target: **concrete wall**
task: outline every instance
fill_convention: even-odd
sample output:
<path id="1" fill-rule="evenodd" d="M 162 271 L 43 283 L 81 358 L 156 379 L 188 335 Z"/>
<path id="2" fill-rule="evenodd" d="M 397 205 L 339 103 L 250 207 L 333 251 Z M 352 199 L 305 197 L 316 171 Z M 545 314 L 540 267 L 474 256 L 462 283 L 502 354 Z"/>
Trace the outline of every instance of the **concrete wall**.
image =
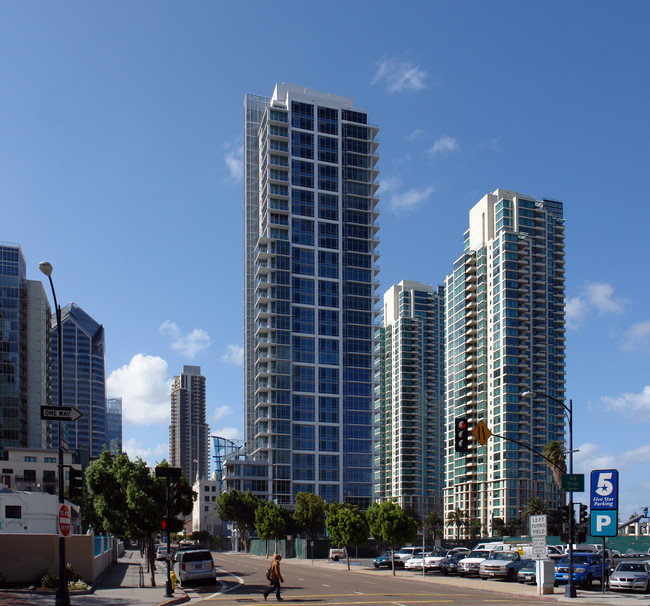
<path id="1" fill-rule="evenodd" d="M 9 534 L 2 532 L 0 536 L 0 583 L 39 583 L 44 574 L 59 574 L 58 536 L 54 534 Z M 100 575 L 117 560 L 119 542 L 112 539 L 108 542 L 108 549 L 95 556 L 94 535 L 71 535 L 65 539 L 66 563 L 70 563 L 82 579 L 90 584 L 95 582 Z"/>

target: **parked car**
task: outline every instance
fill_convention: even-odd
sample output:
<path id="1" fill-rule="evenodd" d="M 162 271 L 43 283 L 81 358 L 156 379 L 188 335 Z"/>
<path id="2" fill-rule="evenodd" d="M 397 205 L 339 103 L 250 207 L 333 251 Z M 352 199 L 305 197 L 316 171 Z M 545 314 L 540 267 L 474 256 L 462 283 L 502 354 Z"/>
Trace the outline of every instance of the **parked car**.
<path id="1" fill-rule="evenodd" d="M 441 548 L 437 548 L 425 556 L 424 560 L 424 564 L 425 570 L 430 571 L 440 571 L 441 563 L 444 558 L 448 554 L 448 550 Z"/>
<path id="2" fill-rule="evenodd" d="M 373 567 L 378 568 L 383 567 L 392 568 L 391 561 L 391 551 L 385 551 L 377 557 L 373 559 Z"/>
<path id="3" fill-rule="evenodd" d="M 536 584 L 536 564 L 535 560 L 529 560 L 527 564 L 520 569 L 517 574 L 517 581 L 520 583 L 525 583 Z"/>
<path id="4" fill-rule="evenodd" d="M 194 550 L 183 551 L 178 554 L 174 567 L 176 576 L 181 584 L 185 584 L 191 581 L 200 580 L 208 580 L 212 582 L 216 582 L 216 571 L 211 553 L 206 549 L 196 549 Z"/>
<path id="5" fill-rule="evenodd" d="M 597 554 L 590 552 L 573 552 L 573 559 L 574 570 L 573 575 L 573 581 L 587 589 L 591 587 L 593 581 L 597 580 L 602 583 L 602 560 Z M 555 585 L 563 583 L 568 583 L 569 573 L 569 557 L 567 553 L 555 566 Z"/>
<path id="6" fill-rule="evenodd" d="M 408 559 L 412 557 L 421 553 L 423 549 L 420 547 L 404 547 L 394 552 L 394 556 L 396 564 L 403 566 Z"/>
<path id="7" fill-rule="evenodd" d="M 435 548 L 425 553 L 420 553 L 406 560 L 405 564 L 405 568 L 410 569 L 422 570 L 422 568 L 429 569 L 429 562 L 431 562 L 437 558 L 442 559 L 447 552 L 447 550 L 440 548 Z"/>
<path id="8" fill-rule="evenodd" d="M 512 581 L 516 580 L 518 571 L 529 562 L 529 558 L 522 559 L 518 552 L 514 551 L 492 551 L 486 560 L 480 563 L 479 568 L 479 575 L 482 579 L 495 578 L 500 578 L 508 581 Z"/>
<path id="9" fill-rule="evenodd" d="M 647 593 L 650 592 L 650 564 L 646 561 L 642 562 L 636 561 L 622 561 L 616 567 L 609 578 L 609 585 L 611 590 L 640 590 Z"/>
<path id="10" fill-rule="evenodd" d="M 172 551 L 172 565 L 177 561 L 179 553 L 186 551 L 195 550 L 199 548 L 195 545 L 184 545 L 180 544 L 177 548 Z"/>
<path id="11" fill-rule="evenodd" d="M 480 564 L 490 555 L 491 551 L 485 550 L 474 550 L 469 554 L 458 562 L 458 572 L 459 576 L 479 575 Z"/>
<path id="12" fill-rule="evenodd" d="M 156 560 L 165 560 L 167 556 L 168 552 L 167 545 L 161 544 L 157 546 L 155 556 Z"/>
<path id="13" fill-rule="evenodd" d="M 455 574 L 458 572 L 458 565 L 459 561 L 467 557 L 467 553 L 462 551 L 458 551 L 453 553 L 448 554 L 441 562 L 441 571 L 444 575 Z"/>

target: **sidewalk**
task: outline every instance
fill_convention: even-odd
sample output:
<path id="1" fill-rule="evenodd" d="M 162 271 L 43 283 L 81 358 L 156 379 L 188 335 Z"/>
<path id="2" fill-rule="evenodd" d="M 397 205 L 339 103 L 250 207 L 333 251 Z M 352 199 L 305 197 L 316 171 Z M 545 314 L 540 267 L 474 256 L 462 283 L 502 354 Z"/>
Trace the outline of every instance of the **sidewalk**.
<path id="1" fill-rule="evenodd" d="M 170 606 L 188 601 L 188 596 L 183 590 L 176 587 L 174 591 L 174 597 L 166 597 L 166 563 L 157 563 L 157 571 L 155 576 L 156 586 L 151 587 L 151 573 L 147 571 L 147 566 L 146 562 L 137 549 L 128 549 L 118 560 L 100 579 L 94 587 L 94 595 L 102 599 L 102 603 L 119 604 L 132 604 L 140 606 Z"/>

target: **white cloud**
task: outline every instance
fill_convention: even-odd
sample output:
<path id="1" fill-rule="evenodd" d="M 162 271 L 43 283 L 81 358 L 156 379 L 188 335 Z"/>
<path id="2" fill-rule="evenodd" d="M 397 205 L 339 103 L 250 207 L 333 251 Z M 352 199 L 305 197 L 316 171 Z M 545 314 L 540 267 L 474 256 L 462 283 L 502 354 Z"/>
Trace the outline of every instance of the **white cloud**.
<path id="1" fill-rule="evenodd" d="M 414 140 L 419 138 L 424 134 L 424 130 L 420 129 L 415 129 L 413 132 L 408 135 L 407 134 L 406 140 Z"/>
<path id="2" fill-rule="evenodd" d="M 587 283 L 582 287 L 579 295 L 567 300 L 566 307 L 566 312 L 567 326 L 570 328 L 579 328 L 592 311 L 600 315 L 611 314 L 618 314 L 622 313 L 627 302 L 625 299 L 614 296 L 614 288 L 608 283 L 595 282 L 593 283 Z"/>
<path id="3" fill-rule="evenodd" d="M 410 211 L 428 199 L 434 190 L 432 186 L 419 190 L 414 188 L 402 193 L 394 193 L 390 198 L 390 209 L 396 212 L 405 211 Z"/>
<path id="4" fill-rule="evenodd" d="M 112 372 L 107 379 L 107 393 L 122 398 L 122 409 L 124 420 L 131 423 L 149 425 L 147 424 L 169 422 L 170 414 L 170 393 L 172 381 L 167 375 L 167 362 L 161 358 L 142 354 L 135 354 L 128 364 Z"/>
<path id="5" fill-rule="evenodd" d="M 211 431 L 211 435 L 221 437 L 232 440 L 243 440 L 243 434 L 240 428 L 230 427 L 223 427 Z"/>
<path id="6" fill-rule="evenodd" d="M 171 345 L 173 349 L 178 351 L 188 358 L 193 359 L 197 353 L 208 348 L 211 343 L 211 338 L 205 330 L 201 329 L 194 329 L 185 336 L 174 322 L 166 321 L 159 327 L 159 332 L 166 334 L 172 337 L 173 341 Z"/>
<path id="7" fill-rule="evenodd" d="M 635 324 L 628 329 L 625 334 L 625 339 L 623 345 L 623 349 L 628 350 L 648 350 L 650 347 L 650 321 L 644 321 Z"/>
<path id="8" fill-rule="evenodd" d="M 602 402 L 606 405 L 608 409 L 618 412 L 632 418 L 637 422 L 649 419 L 648 414 L 650 411 L 650 384 L 643 389 L 642 393 L 625 393 L 616 398 L 606 397 L 601 398 Z"/>
<path id="9" fill-rule="evenodd" d="M 216 408 L 213 412 L 212 417 L 212 421 L 217 422 L 224 418 L 232 413 L 232 408 L 228 405 L 224 405 Z"/>
<path id="10" fill-rule="evenodd" d="M 378 69 L 372 81 L 372 84 L 384 83 L 389 92 L 419 91 L 426 88 L 425 80 L 428 75 L 427 72 L 408 62 L 398 61 L 392 58 L 384 58 L 377 62 Z"/>
<path id="11" fill-rule="evenodd" d="M 151 466 L 157 462 L 160 462 L 163 458 L 167 458 L 169 454 L 169 444 L 158 444 L 152 448 L 145 448 L 142 443 L 135 438 L 130 438 L 123 442 L 123 449 L 128 455 L 130 460 L 134 460 L 139 457 L 145 461 Z"/>
<path id="12" fill-rule="evenodd" d="M 239 182 L 243 180 L 244 173 L 243 152 L 243 146 L 239 146 L 238 148 L 227 152 L 224 160 L 229 172 L 229 180 L 232 181 Z"/>
<path id="13" fill-rule="evenodd" d="M 460 146 L 457 141 L 457 140 L 449 136 L 443 136 L 436 141 L 433 146 L 429 151 L 433 154 L 445 154 L 460 151 Z"/>
<path id="14" fill-rule="evenodd" d="M 574 466 L 582 473 L 588 474 L 592 469 L 616 469 L 623 471 L 633 468 L 638 464 L 650 461 L 650 443 L 634 449 L 613 454 L 601 452 L 600 446 L 592 443 L 587 443 L 580 446 L 574 456 Z"/>
<path id="15" fill-rule="evenodd" d="M 244 349 L 240 345 L 232 344 L 227 345 L 227 352 L 221 356 L 221 361 L 238 366 L 243 366 L 244 358 Z"/>

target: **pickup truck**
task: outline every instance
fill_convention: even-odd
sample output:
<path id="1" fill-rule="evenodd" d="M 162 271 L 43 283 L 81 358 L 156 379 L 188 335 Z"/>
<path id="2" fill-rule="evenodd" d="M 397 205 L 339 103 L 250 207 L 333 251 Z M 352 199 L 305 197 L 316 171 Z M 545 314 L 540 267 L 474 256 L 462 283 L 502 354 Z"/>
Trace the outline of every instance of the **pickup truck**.
<path id="1" fill-rule="evenodd" d="M 602 584 L 602 561 L 599 555 L 591 552 L 573 552 L 573 580 L 576 584 L 580 584 L 583 588 L 588 589 L 592 586 L 592 581 L 597 580 Z M 554 577 L 556 586 L 562 583 L 568 583 L 569 575 L 569 557 L 567 553 L 555 566 L 555 570 Z"/>
<path id="2" fill-rule="evenodd" d="M 516 580 L 518 571 L 527 564 L 530 560 L 521 558 L 518 552 L 514 551 L 492 551 L 486 560 L 480 563 L 479 570 L 479 575 L 482 579 L 499 578 L 511 581 Z"/>

